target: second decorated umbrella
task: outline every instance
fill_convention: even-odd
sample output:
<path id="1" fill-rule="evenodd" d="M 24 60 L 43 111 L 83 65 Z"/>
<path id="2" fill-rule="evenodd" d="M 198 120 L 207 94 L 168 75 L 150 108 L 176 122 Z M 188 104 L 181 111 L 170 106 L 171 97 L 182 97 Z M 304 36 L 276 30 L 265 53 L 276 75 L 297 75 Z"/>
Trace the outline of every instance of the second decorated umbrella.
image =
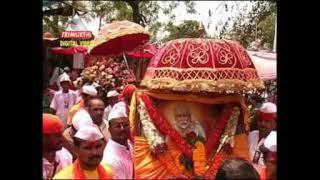
<path id="1" fill-rule="evenodd" d="M 124 52 L 133 50 L 135 48 L 144 44 L 148 41 L 150 36 L 148 32 L 145 31 L 143 27 L 135 23 L 126 20 L 124 21 L 114 21 L 102 27 L 94 41 L 95 45 L 90 51 L 91 55 L 123 55 L 126 64 L 128 69 L 128 64 Z"/>

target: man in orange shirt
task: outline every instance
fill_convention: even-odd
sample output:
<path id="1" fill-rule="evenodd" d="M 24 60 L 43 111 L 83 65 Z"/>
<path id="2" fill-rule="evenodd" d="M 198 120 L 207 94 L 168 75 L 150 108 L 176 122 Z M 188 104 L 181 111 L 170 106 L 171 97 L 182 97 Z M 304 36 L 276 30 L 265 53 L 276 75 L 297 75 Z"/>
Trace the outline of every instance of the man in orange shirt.
<path id="1" fill-rule="evenodd" d="M 74 136 L 74 143 L 76 152 L 78 155 L 78 157 L 73 164 L 67 167 L 55 175 L 53 179 L 112 179 L 112 172 L 111 167 L 105 164 L 100 164 L 103 156 L 103 152 L 106 144 L 106 140 L 98 128 L 94 125 L 89 125 L 80 128 Z"/>
<path id="2" fill-rule="evenodd" d="M 89 100 L 93 97 L 97 95 L 97 91 L 93 86 L 89 85 L 84 85 L 82 88 L 81 96 L 82 98 L 79 103 L 75 104 L 77 105 L 72 106 L 68 113 L 67 121 L 67 125 L 69 128 L 72 124 L 72 119 L 75 114 L 82 108 L 87 107 L 88 103 Z"/>

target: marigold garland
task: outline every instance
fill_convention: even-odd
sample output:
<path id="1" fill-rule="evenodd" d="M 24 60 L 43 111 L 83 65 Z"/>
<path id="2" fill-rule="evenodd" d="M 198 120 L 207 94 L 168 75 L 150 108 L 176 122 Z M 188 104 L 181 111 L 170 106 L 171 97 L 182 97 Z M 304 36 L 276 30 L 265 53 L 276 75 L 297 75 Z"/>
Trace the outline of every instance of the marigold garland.
<path id="1" fill-rule="evenodd" d="M 232 114 L 233 110 L 233 106 L 231 104 L 227 104 L 222 113 L 222 117 L 216 122 L 214 130 L 210 135 L 206 144 L 206 151 L 207 155 L 217 146 L 218 142 L 219 141 L 225 127 L 229 119 Z"/>
<path id="2" fill-rule="evenodd" d="M 217 172 L 219 168 L 222 164 L 226 158 L 226 157 L 222 151 L 218 153 L 217 153 L 212 160 L 212 163 L 210 163 L 211 165 L 207 171 L 206 171 L 204 175 L 206 178 L 207 179 L 213 179 L 216 175 Z"/>
<path id="3" fill-rule="evenodd" d="M 195 175 L 199 176 L 203 175 L 205 171 L 206 161 L 205 147 L 203 143 L 199 141 L 198 140 L 195 144 L 195 149 L 193 151 L 194 170 Z"/>
<path id="4" fill-rule="evenodd" d="M 188 158 L 192 159 L 192 149 L 190 145 L 185 141 L 179 133 L 168 124 L 168 121 L 166 121 L 160 112 L 156 109 L 152 103 L 151 99 L 147 95 L 143 94 L 141 94 L 140 97 L 143 101 L 145 105 L 147 111 L 150 116 L 150 118 L 157 127 L 157 128 L 162 134 L 167 135 L 171 138 L 171 140 L 175 142 L 178 146 L 184 155 L 185 154 Z"/>

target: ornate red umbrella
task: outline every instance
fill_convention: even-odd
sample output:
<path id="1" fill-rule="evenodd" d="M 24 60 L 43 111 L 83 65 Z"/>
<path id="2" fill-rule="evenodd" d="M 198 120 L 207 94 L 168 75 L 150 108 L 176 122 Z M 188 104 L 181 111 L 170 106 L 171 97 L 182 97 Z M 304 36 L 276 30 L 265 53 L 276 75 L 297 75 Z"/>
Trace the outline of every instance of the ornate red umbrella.
<path id="1" fill-rule="evenodd" d="M 144 78 L 140 84 L 150 89 L 163 89 L 186 92 L 218 92 L 223 93 L 246 92 L 250 92 L 264 88 L 263 80 L 260 80 L 254 65 L 252 61 L 244 48 L 236 42 L 232 41 L 195 38 L 188 38 L 169 41 L 162 47 L 152 59 L 148 67 Z"/>
<path id="2" fill-rule="evenodd" d="M 146 43 L 149 39 L 149 33 L 145 31 L 143 27 L 135 23 L 126 20 L 124 21 L 114 21 L 102 27 L 94 41 L 95 46 L 90 50 L 90 55 L 116 55 L 123 54 L 125 61 L 126 59 L 124 53 L 126 51 L 130 51 L 137 47 Z"/>
<path id="3" fill-rule="evenodd" d="M 129 56 L 137 58 L 152 58 L 156 53 L 158 48 L 156 44 L 150 44 L 148 43 L 144 45 L 134 49 L 135 50 L 125 53 Z"/>
<path id="4" fill-rule="evenodd" d="M 46 32 L 44 33 L 43 34 L 43 44 L 46 46 L 52 46 L 50 47 L 54 46 L 58 46 L 59 44 L 59 38 L 54 38 L 54 37 L 50 32 Z"/>

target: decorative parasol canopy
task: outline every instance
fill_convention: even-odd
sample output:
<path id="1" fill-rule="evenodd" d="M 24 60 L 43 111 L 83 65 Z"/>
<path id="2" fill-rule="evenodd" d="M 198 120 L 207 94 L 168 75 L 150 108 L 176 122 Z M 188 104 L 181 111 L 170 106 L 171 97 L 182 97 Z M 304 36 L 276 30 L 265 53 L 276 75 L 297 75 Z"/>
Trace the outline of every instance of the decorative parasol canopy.
<path id="1" fill-rule="evenodd" d="M 130 51 L 139 46 L 144 44 L 148 41 L 150 36 L 148 32 L 145 31 L 143 27 L 135 23 L 126 20 L 124 21 L 114 21 L 102 27 L 94 41 L 95 46 L 90 50 L 90 55 L 117 55 L 121 54 L 125 51 Z"/>
<path id="2" fill-rule="evenodd" d="M 141 84 L 143 86 L 145 86 L 150 89 L 164 89 L 185 92 L 207 92 L 230 93 L 249 93 L 256 90 L 265 88 L 264 87 L 263 81 L 259 79 L 256 69 L 245 49 L 236 42 L 232 41 L 195 38 L 188 38 L 169 41 L 163 46 L 151 60 Z"/>
<path id="3" fill-rule="evenodd" d="M 259 77 L 263 80 L 273 80 L 277 78 L 277 55 L 276 53 L 268 52 L 250 51 L 247 51 L 251 58 L 258 72 Z"/>
<path id="4" fill-rule="evenodd" d="M 44 33 L 43 34 L 43 44 L 47 46 L 57 46 L 59 43 L 59 38 L 55 38 L 50 32 L 46 32 Z"/>
<path id="5" fill-rule="evenodd" d="M 144 45 L 134 49 L 135 50 L 125 53 L 129 56 L 137 58 L 152 58 L 156 53 L 158 48 L 156 44 L 150 44 L 148 43 Z"/>
<path id="6" fill-rule="evenodd" d="M 51 49 L 52 54 L 61 55 L 72 55 L 80 53 L 85 53 L 87 52 L 87 48 L 82 46 L 72 46 L 74 47 L 64 48 L 60 47 L 56 47 Z"/>

